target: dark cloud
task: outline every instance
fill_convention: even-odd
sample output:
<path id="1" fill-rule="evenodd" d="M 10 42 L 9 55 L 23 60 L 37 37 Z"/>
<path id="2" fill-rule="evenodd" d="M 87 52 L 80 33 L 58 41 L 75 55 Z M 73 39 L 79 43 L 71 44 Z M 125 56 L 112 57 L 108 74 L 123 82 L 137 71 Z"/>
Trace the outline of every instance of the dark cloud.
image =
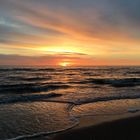
<path id="1" fill-rule="evenodd" d="M 0 65 L 59 65 L 57 64 L 64 61 L 62 60 L 69 60 L 73 62 L 76 61 L 83 59 L 87 59 L 86 58 L 82 58 L 78 56 L 79 54 L 76 56 L 71 57 L 71 56 L 63 54 L 52 55 L 48 54 L 47 56 L 47 54 L 43 56 L 30 56 L 14 55 L 6 55 L 0 54 Z"/>
<path id="2" fill-rule="evenodd" d="M 62 52 L 58 53 L 60 52 L 56 52 L 57 54 L 66 56 L 73 55 L 84 56 L 88 56 L 88 54 L 84 53 L 72 52 L 68 52 L 64 51 L 62 54 Z M 46 53 L 51 53 L 55 54 L 55 51 L 46 51 Z"/>
<path id="3" fill-rule="evenodd" d="M 99 37 L 104 37 L 106 33 L 113 30 L 113 32 L 119 35 L 125 32 L 132 37 L 137 39 L 139 36 L 137 32 L 139 31 L 140 17 L 140 9 L 139 11 L 140 4 L 140 0 L 85 0 L 52 0 L 54 1 L 46 0 L 29 0 L 31 1 L 25 0 L 6 0 L 1 3 L 0 10 L 0 20 L 5 20 L 5 26 L 10 25 L 5 28 L 0 23 L 0 29 L 3 28 L 2 33 L 5 29 L 6 34 L 12 30 L 16 31 L 19 30 L 22 32 L 35 33 L 35 31 L 39 34 L 46 32 L 47 35 L 51 35 L 51 33 L 58 35 L 66 34 L 67 33 L 60 30 L 48 27 L 48 30 L 47 27 L 48 25 L 60 27 L 68 27 L 72 30 L 74 30 L 78 32 L 83 31 L 83 35 L 84 34 L 88 36 Z M 32 24 L 22 21 L 19 17 L 25 18 L 29 20 L 33 18 L 38 22 L 46 24 L 46 27 L 36 24 L 37 23 Z M 16 18 L 17 21 L 13 22 L 8 19 Z M 20 24 L 21 28 L 20 29 L 15 26 Z M 112 35 L 106 35 L 109 39 Z M 12 27 L 13 24 L 15 27 Z"/>
<path id="4" fill-rule="evenodd" d="M 126 17 L 126 20 L 132 21 L 131 22 L 136 24 L 140 24 L 140 11 L 139 9 L 140 5 L 140 1 L 138 0 L 116 0 L 118 1 L 114 0 L 113 0 L 114 6 L 115 8 L 121 11 L 122 15 Z"/>

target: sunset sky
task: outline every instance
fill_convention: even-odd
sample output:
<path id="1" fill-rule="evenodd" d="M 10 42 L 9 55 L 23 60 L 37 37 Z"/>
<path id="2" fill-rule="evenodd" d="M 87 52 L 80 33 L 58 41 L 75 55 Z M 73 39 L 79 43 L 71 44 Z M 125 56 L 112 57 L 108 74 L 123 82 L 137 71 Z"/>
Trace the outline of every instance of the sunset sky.
<path id="1" fill-rule="evenodd" d="M 140 65 L 140 0 L 2 0 L 0 3 L 0 65 L 56 65 L 67 66 L 90 65 Z"/>

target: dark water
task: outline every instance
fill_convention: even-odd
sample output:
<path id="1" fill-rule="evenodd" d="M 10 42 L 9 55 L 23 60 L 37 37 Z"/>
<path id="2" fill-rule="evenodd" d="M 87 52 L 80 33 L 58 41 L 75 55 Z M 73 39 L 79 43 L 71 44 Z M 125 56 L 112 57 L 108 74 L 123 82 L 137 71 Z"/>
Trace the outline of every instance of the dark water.
<path id="1" fill-rule="evenodd" d="M 123 113 L 127 113 L 128 109 L 140 107 L 140 67 L 89 67 L 67 68 L 52 68 L 30 67 L 0 67 L 0 135 L 0 139 L 4 140 L 7 139 L 13 139 L 11 138 L 19 139 L 60 131 L 70 128 L 74 126 L 78 123 L 77 117 L 88 115 L 113 115 Z"/>

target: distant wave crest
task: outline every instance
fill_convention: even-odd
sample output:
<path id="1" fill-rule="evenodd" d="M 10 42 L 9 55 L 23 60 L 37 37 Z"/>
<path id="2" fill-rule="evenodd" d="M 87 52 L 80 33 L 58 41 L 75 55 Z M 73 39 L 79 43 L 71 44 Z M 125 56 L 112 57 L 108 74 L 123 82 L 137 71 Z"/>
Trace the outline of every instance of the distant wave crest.
<path id="1" fill-rule="evenodd" d="M 56 69 L 54 68 L 0 68 L 0 72 L 5 71 L 25 71 L 29 72 L 32 71 L 30 72 L 43 71 L 56 71 Z"/>

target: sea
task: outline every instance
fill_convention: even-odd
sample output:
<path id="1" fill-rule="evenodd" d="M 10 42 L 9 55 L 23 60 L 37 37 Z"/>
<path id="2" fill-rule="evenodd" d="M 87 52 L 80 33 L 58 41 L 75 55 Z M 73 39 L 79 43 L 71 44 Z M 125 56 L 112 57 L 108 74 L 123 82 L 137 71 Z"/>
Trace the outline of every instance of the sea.
<path id="1" fill-rule="evenodd" d="M 115 115 L 138 111 L 140 108 L 140 66 L 129 66 L 125 67 L 119 66 L 85 67 L 37 67 L 29 66 L 25 67 L 9 66 L 0 66 L 0 140 L 18 140 L 43 136 L 48 136 L 52 134 L 58 133 L 73 128 L 79 124 L 79 118 L 86 116 L 95 116 L 95 117 Z"/>

